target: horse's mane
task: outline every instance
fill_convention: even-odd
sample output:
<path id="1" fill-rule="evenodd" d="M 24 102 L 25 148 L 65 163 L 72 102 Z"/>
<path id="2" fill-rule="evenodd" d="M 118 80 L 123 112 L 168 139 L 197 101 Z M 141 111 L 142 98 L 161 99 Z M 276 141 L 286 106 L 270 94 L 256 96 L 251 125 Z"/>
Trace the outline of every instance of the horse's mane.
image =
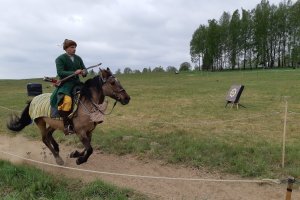
<path id="1" fill-rule="evenodd" d="M 101 78 L 100 78 L 99 75 L 96 76 L 85 81 L 85 82 L 82 87 L 80 92 L 81 96 L 83 96 L 89 100 L 93 99 L 92 98 L 92 94 L 91 90 L 93 87 L 96 91 L 98 93 L 102 92 L 102 87 L 103 83 Z"/>

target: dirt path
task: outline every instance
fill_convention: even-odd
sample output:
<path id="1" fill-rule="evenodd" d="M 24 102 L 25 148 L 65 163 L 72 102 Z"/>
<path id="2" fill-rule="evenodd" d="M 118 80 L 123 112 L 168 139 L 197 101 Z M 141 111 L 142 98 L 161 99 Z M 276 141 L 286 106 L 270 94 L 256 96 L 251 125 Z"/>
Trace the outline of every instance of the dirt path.
<path id="1" fill-rule="evenodd" d="M 52 173 L 66 175 L 64 176 L 81 179 L 84 181 L 92 181 L 97 179 L 101 179 L 107 182 L 123 187 L 131 188 L 137 191 L 145 194 L 153 199 L 174 199 L 224 200 L 255 200 L 259 199 L 266 200 L 283 200 L 285 197 L 286 185 L 247 183 L 226 183 L 191 181 L 171 180 L 149 179 L 116 176 L 77 171 L 46 166 L 34 163 L 0 153 L 0 158 L 9 160 L 15 163 L 28 163 Z M 187 168 L 179 166 L 167 165 L 158 161 L 142 161 L 130 156 L 119 156 L 103 154 L 98 151 L 94 151 L 87 163 L 77 166 L 74 159 L 69 158 L 68 154 L 74 150 L 74 147 L 60 145 L 61 151 L 61 155 L 65 162 L 65 166 L 99 171 L 103 171 L 116 173 L 133 174 L 149 176 L 178 177 L 191 178 L 232 179 L 239 179 L 241 178 L 228 175 L 223 175 L 216 173 L 211 173 L 204 171 Z M 14 137 L 0 135 L 0 150 L 15 154 L 23 157 L 54 164 L 56 164 L 49 150 L 39 141 L 32 141 L 19 135 Z M 293 199 L 300 199 L 299 186 L 292 194 Z"/>

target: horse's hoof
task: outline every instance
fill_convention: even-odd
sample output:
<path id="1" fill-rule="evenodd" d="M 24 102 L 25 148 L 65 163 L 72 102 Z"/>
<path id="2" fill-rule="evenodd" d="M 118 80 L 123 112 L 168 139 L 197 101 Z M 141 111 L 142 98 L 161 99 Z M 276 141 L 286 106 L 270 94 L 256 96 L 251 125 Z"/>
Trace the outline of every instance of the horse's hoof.
<path id="1" fill-rule="evenodd" d="M 80 153 L 76 150 L 74 151 L 70 154 L 70 158 L 78 158 L 80 155 Z"/>
<path id="2" fill-rule="evenodd" d="M 56 157 L 55 159 L 57 164 L 60 165 L 64 165 L 64 162 L 61 157 Z"/>
<path id="3" fill-rule="evenodd" d="M 79 165 L 87 161 L 84 160 L 84 157 L 80 157 L 76 160 L 76 164 Z"/>

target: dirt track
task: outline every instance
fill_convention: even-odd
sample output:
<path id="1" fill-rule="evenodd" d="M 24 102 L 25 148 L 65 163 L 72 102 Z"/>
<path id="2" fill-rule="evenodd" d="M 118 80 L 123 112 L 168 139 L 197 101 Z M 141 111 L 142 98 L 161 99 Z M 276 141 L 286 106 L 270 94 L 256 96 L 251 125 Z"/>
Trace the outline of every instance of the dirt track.
<path id="1" fill-rule="evenodd" d="M 175 199 L 224 200 L 256 200 L 260 199 L 264 200 L 281 200 L 285 199 L 286 185 L 248 183 L 229 183 L 207 182 L 193 181 L 171 180 L 149 179 L 98 174 L 93 173 L 76 171 L 46 166 L 34 163 L 0 153 L 0 158 L 9 160 L 15 163 L 28 163 L 52 173 L 66 175 L 64 176 L 81 179 L 84 181 L 92 181 L 97 179 L 101 179 L 107 182 L 123 187 L 131 188 L 148 196 L 153 199 Z M 226 179 L 241 179 L 238 177 L 215 173 L 210 173 L 206 171 L 187 168 L 179 166 L 167 165 L 158 161 L 142 161 L 130 156 L 119 156 L 103 154 L 98 151 L 94 151 L 87 163 L 77 166 L 74 159 L 69 158 L 68 154 L 74 150 L 74 147 L 60 145 L 61 151 L 61 155 L 65 162 L 65 166 L 99 171 L 150 176 L 177 177 L 191 178 Z M 0 135 L 0 150 L 39 161 L 56 164 L 49 150 L 39 141 L 31 141 L 19 135 L 15 137 Z M 300 199 L 300 193 L 298 185 L 292 194 L 292 199 Z"/>

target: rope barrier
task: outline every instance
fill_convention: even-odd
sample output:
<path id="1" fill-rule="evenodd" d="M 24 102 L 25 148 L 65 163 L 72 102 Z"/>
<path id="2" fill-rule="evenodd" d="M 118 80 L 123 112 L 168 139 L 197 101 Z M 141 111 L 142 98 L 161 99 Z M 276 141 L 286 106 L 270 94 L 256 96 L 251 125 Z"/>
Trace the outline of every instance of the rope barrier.
<path id="1" fill-rule="evenodd" d="M 4 151 L 0 150 L 0 153 L 8 155 L 19 158 L 20 159 L 39 164 L 53 167 L 65 169 L 91 173 L 107 175 L 115 176 L 128 177 L 138 178 L 149 179 L 173 180 L 182 181 L 193 181 L 208 182 L 212 182 L 241 183 L 270 183 L 279 184 L 283 182 L 278 179 L 267 179 L 253 180 L 233 179 L 215 179 L 195 178 L 174 177 L 158 176 L 153 176 L 139 175 L 131 174 L 117 173 L 100 171 L 90 170 L 77 168 L 62 166 L 57 165 L 39 161 L 22 157 L 22 156 L 17 155 Z"/>
<path id="2" fill-rule="evenodd" d="M 291 114 L 299 115 L 300 113 L 298 112 L 289 111 L 288 113 Z"/>
<path id="3" fill-rule="evenodd" d="M 0 106 L 0 108 L 10 111 L 16 112 L 20 112 L 20 111 L 12 109 L 2 106 Z"/>
<path id="4" fill-rule="evenodd" d="M 147 123 L 157 124 L 161 124 L 182 125 L 189 125 L 187 124 L 195 125 L 199 125 L 203 124 L 205 125 L 221 123 L 225 123 L 238 121 L 250 119 L 257 118 L 265 117 L 270 116 L 272 116 L 276 114 L 280 114 L 281 113 L 277 111 L 269 114 L 262 115 L 258 115 L 249 117 L 235 119 L 229 120 L 225 120 L 213 121 L 209 121 L 191 122 L 163 122 L 151 121 Z M 7 108 L 8 107 L 0 106 L 0 108 L 6 109 L 7 110 L 17 112 L 21 112 L 16 110 L 15 110 Z M 145 120 L 142 121 L 145 122 Z"/>
<path id="5" fill-rule="evenodd" d="M 165 124 L 173 124 L 182 125 L 191 124 L 195 125 L 204 124 L 212 124 L 223 123 L 239 121 L 244 120 L 256 118 L 266 117 L 269 116 L 273 116 L 275 114 L 280 114 L 280 112 L 274 112 L 269 114 L 263 115 L 258 115 L 250 117 L 234 119 L 232 120 L 226 120 L 218 121 L 210 122 L 212 121 L 206 122 L 208 121 L 204 122 L 180 122 L 182 123 L 174 122 L 156 122 L 154 121 L 148 123 Z"/>

